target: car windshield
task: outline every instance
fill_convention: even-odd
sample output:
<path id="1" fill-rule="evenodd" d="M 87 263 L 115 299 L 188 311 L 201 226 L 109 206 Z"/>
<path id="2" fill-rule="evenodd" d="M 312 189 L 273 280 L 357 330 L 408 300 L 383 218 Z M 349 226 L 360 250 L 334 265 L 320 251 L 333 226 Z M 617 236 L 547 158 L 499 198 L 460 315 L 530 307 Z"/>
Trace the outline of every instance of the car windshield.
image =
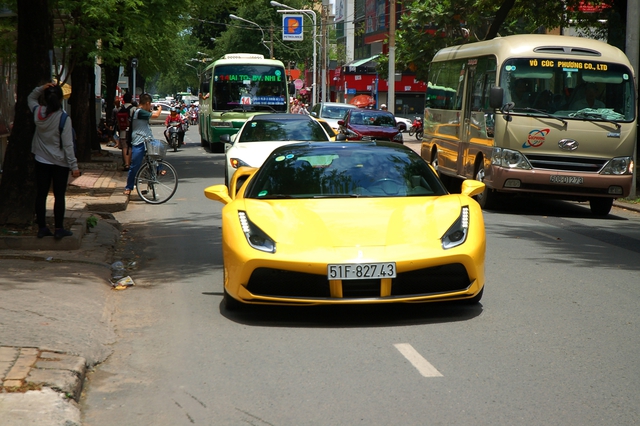
<path id="1" fill-rule="evenodd" d="M 386 127 L 396 127 L 395 117 L 390 113 L 386 114 L 373 111 L 355 111 L 351 113 L 350 124 L 357 125 L 377 126 Z"/>
<path id="2" fill-rule="evenodd" d="M 413 151 L 405 147 L 382 144 L 330 143 L 331 144 L 289 145 L 275 150 L 265 162 L 247 189 L 246 198 L 265 199 L 314 198 L 437 196 L 448 193 L 433 171 L 423 159 Z"/>
<path id="3" fill-rule="evenodd" d="M 343 119 L 346 113 L 350 109 L 349 107 L 333 105 L 325 105 L 323 108 L 321 117 L 331 119 Z"/>
<path id="4" fill-rule="evenodd" d="M 298 120 L 279 120 L 259 119 L 247 122 L 241 131 L 238 140 L 240 142 L 281 141 L 293 140 L 294 141 L 327 141 L 329 138 L 319 123 L 310 118 Z"/>
<path id="5" fill-rule="evenodd" d="M 500 79 L 500 86 L 505 88 L 503 103 L 513 103 L 510 113 L 531 115 L 542 114 L 550 114 L 556 117 L 584 119 L 585 118 L 621 121 L 630 121 L 634 119 L 636 107 L 634 83 L 631 71 L 623 65 L 596 61 L 561 59 L 529 58 L 525 59 L 508 59 L 504 64 Z"/>

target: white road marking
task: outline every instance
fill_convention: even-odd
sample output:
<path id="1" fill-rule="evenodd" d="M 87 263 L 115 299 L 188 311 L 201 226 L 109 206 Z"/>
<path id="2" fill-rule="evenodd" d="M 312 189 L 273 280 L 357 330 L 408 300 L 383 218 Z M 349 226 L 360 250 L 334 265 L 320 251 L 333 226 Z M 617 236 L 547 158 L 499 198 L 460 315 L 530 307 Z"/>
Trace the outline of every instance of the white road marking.
<path id="1" fill-rule="evenodd" d="M 405 343 L 398 344 L 393 344 L 396 348 L 420 373 L 423 377 L 444 377 L 441 373 L 423 357 L 409 344 Z"/>

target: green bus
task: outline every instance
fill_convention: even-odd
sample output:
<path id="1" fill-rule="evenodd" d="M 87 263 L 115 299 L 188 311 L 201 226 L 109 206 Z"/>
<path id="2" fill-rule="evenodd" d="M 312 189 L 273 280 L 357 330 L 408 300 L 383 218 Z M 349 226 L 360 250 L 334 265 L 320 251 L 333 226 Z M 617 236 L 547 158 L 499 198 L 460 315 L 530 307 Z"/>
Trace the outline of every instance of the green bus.
<path id="1" fill-rule="evenodd" d="M 207 67 L 201 76 L 199 99 L 199 129 L 202 147 L 209 146 L 211 152 L 224 152 L 224 143 L 219 142 L 222 134 L 234 134 L 241 128 L 248 118 L 256 114 L 273 113 L 285 113 L 289 111 L 289 99 L 287 81 L 284 64 L 279 60 L 265 59 L 263 55 L 238 53 L 227 54 Z"/>

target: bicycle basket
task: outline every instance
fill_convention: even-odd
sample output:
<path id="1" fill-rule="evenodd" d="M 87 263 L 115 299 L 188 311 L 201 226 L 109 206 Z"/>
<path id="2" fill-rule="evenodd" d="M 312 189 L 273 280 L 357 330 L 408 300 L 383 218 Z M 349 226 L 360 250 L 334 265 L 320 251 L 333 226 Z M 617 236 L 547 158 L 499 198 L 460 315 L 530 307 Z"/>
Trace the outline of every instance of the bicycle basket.
<path id="1" fill-rule="evenodd" d="M 147 154 L 150 158 L 155 159 L 162 159 L 166 155 L 167 149 L 167 144 L 159 140 L 155 139 L 147 142 Z"/>

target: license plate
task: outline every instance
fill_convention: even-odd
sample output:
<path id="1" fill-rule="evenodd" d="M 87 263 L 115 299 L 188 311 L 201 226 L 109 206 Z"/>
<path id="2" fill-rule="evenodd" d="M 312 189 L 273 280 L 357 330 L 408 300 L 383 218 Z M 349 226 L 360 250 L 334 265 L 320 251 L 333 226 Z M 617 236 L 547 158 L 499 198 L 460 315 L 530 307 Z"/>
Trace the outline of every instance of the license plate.
<path id="1" fill-rule="evenodd" d="M 329 264 L 327 270 L 328 280 L 348 280 L 369 279 L 396 278 L 396 266 L 395 262 L 387 262 L 385 263 L 365 263 L 343 264 Z"/>
<path id="2" fill-rule="evenodd" d="M 579 185 L 583 184 L 583 177 L 567 176 L 557 175 L 554 175 L 550 176 L 550 183 L 569 184 Z"/>

